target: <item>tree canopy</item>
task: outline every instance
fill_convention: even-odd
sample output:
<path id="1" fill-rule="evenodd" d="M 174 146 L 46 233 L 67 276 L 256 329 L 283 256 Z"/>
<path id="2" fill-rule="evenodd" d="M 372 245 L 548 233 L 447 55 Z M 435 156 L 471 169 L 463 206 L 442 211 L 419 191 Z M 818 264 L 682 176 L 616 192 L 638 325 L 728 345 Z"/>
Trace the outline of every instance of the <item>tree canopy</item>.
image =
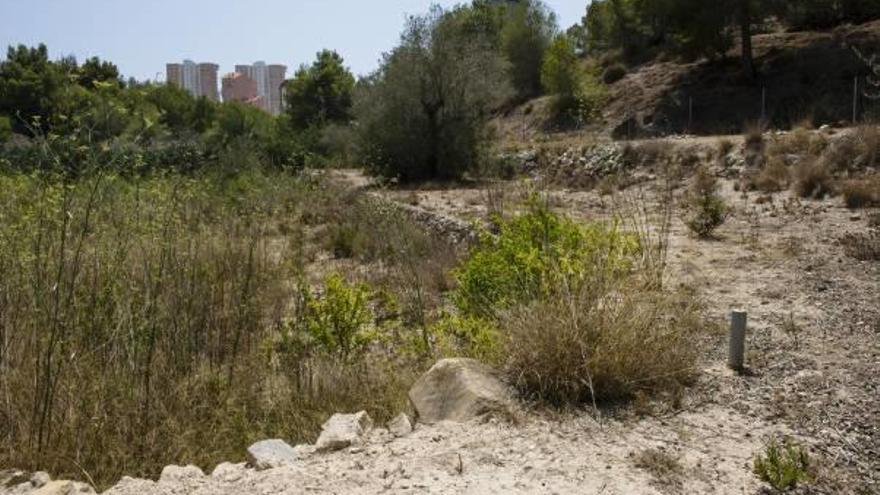
<path id="1" fill-rule="evenodd" d="M 310 66 L 302 65 L 296 72 L 294 77 L 285 84 L 287 112 L 293 125 L 298 128 L 303 129 L 313 126 L 320 126 L 330 123 L 346 123 L 351 119 L 352 94 L 355 83 L 354 77 L 344 65 L 342 57 L 336 51 L 324 50 L 317 54 L 316 60 Z"/>

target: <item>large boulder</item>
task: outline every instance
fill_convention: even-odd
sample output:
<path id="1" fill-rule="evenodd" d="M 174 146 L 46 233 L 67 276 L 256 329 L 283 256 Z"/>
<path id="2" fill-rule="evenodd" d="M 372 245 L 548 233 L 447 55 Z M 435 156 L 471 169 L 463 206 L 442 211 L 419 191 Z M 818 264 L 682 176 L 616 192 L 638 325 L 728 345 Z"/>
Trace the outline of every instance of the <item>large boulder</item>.
<path id="1" fill-rule="evenodd" d="M 512 410 L 512 395 L 508 387 L 500 380 L 492 369 L 476 360 L 463 358 L 452 358 L 439 361 L 415 383 L 409 392 L 409 397 L 417 412 L 419 421 L 426 424 L 431 424 L 443 421 L 465 422 L 475 418 L 489 414 L 509 416 Z"/>
<path id="2" fill-rule="evenodd" d="M 247 452 L 247 462 L 257 470 L 269 469 L 294 463 L 299 457 L 296 450 L 284 441 L 279 439 L 270 439 L 257 442 L 248 447 Z"/>
<path id="3" fill-rule="evenodd" d="M 404 413 L 401 413 L 390 421 L 387 425 L 388 432 L 395 437 L 403 437 L 409 435 L 412 431 L 412 425 L 408 416 Z"/>
<path id="4" fill-rule="evenodd" d="M 362 444 L 365 435 L 373 428 L 373 422 L 369 415 L 364 411 L 353 414 L 335 414 L 326 422 L 322 426 L 322 431 L 315 445 L 316 450 L 320 452 L 339 450 L 354 445 Z"/>

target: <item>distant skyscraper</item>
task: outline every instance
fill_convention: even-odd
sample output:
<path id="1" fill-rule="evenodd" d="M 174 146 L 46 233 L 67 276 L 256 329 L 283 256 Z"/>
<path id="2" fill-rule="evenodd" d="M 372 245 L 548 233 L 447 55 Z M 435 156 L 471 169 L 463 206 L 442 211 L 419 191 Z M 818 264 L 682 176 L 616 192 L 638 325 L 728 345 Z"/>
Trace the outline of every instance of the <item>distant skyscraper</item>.
<path id="1" fill-rule="evenodd" d="M 166 65 L 166 83 L 176 85 L 186 90 L 196 97 L 203 96 L 213 101 L 219 101 L 217 85 L 217 73 L 219 66 L 212 63 L 205 63 L 197 64 L 190 60 L 185 60 L 183 64 L 171 63 Z"/>
<path id="2" fill-rule="evenodd" d="M 280 114 L 282 109 L 281 94 L 281 88 L 286 76 L 286 66 L 282 65 L 269 65 L 268 67 L 264 61 L 258 61 L 251 65 L 235 65 L 235 72 L 245 75 L 254 80 L 257 90 L 257 94 L 265 100 L 266 110 L 274 115 Z"/>
<path id="3" fill-rule="evenodd" d="M 269 73 L 268 82 L 269 80 L 268 103 L 271 112 L 274 116 L 280 114 L 283 109 L 282 87 L 286 78 L 286 66 L 277 64 L 269 65 Z"/>
<path id="4" fill-rule="evenodd" d="M 218 73 L 219 67 L 217 64 L 209 63 L 202 63 L 198 65 L 199 72 L 199 95 L 203 96 L 212 101 L 219 101 L 218 86 Z"/>
<path id="5" fill-rule="evenodd" d="M 222 79 L 222 94 L 224 102 L 229 102 L 236 101 L 255 106 L 261 109 L 265 110 L 265 100 L 258 95 L 255 81 L 245 74 L 236 72 L 225 75 Z"/>
<path id="6" fill-rule="evenodd" d="M 175 85 L 179 87 L 183 87 L 182 78 L 182 68 L 181 64 L 175 63 L 166 64 L 166 83 Z"/>

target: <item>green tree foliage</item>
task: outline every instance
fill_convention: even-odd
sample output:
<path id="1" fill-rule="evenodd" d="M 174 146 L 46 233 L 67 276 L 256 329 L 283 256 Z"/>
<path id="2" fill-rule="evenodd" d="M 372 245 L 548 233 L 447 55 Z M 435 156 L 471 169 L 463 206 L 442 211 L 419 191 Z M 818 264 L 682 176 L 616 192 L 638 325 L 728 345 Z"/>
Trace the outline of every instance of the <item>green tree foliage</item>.
<path id="1" fill-rule="evenodd" d="M 301 65 L 294 77 L 286 83 L 286 92 L 287 112 L 294 127 L 301 129 L 333 123 L 346 123 L 351 119 L 352 94 L 355 83 L 354 77 L 344 65 L 342 57 L 334 51 L 324 50 L 317 54 L 317 60 L 310 66 Z"/>
<path id="2" fill-rule="evenodd" d="M 846 22 L 859 23 L 873 19 L 880 18 L 880 3 L 875 0 L 801 0 L 797 2 L 789 2 L 783 18 L 795 29 L 819 29 L 832 27 Z"/>
<path id="3" fill-rule="evenodd" d="M 93 88 L 96 82 L 110 82 L 121 87 L 123 84 L 117 66 L 111 62 L 107 61 L 102 61 L 97 57 L 91 57 L 76 70 L 77 78 L 77 83 L 87 89 Z"/>
<path id="4" fill-rule="evenodd" d="M 541 80 L 544 87 L 547 92 L 566 99 L 574 99 L 578 95 L 582 82 L 582 71 L 579 66 L 574 43 L 567 35 L 559 35 L 548 49 L 541 73 Z"/>
<path id="5" fill-rule="evenodd" d="M 557 30 L 555 15 L 542 2 L 534 0 L 526 0 L 514 3 L 506 8 L 506 13 L 500 33 L 500 44 L 503 54 L 510 63 L 510 75 L 511 81 L 519 97 L 530 97 L 541 93 L 541 69 L 545 52 L 550 45 Z"/>
<path id="6" fill-rule="evenodd" d="M 504 60 L 494 48 L 494 41 L 486 36 L 474 36 L 459 10 L 448 12 L 435 6 L 427 16 L 409 18 L 399 46 L 384 58 L 378 71 L 360 82 L 355 101 L 355 113 L 358 123 L 357 130 L 362 160 L 373 173 L 406 181 L 433 178 L 449 179 L 459 177 L 476 164 L 479 150 L 485 139 L 484 127 L 490 112 L 510 95 Z"/>
<path id="7" fill-rule="evenodd" d="M 54 117 L 65 82 L 65 77 L 60 68 L 49 60 L 47 47 L 42 44 L 35 48 L 30 48 L 23 45 L 16 47 L 9 47 L 6 60 L 0 64 L 0 113 L 11 117 L 14 132 L 31 135 L 30 125 L 37 119 L 37 130 L 46 131 Z"/>

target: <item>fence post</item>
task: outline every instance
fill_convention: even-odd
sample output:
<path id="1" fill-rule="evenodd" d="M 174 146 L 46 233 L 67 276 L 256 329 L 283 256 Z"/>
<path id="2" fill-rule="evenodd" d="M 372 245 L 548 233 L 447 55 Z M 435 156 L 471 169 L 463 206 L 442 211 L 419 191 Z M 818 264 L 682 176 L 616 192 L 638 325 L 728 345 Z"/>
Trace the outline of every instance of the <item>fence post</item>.
<path id="1" fill-rule="evenodd" d="M 694 128 L 692 127 L 693 121 L 693 97 L 689 97 L 689 111 L 688 126 L 687 133 L 690 134 L 694 131 L 691 130 Z"/>
<path id="2" fill-rule="evenodd" d="M 731 320 L 728 363 L 729 367 L 739 372 L 743 371 L 744 367 L 744 357 L 747 316 L 746 312 L 734 311 L 731 314 Z"/>
<path id="3" fill-rule="evenodd" d="M 853 102 L 853 109 L 852 118 L 853 126 L 857 124 L 858 97 L 858 76 L 855 76 L 854 79 Z"/>
<path id="4" fill-rule="evenodd" d="M 762 91 L 761 114 L 761 125 L 762 127 L 766 125 L 766 87 L 762 87 Z"/>

